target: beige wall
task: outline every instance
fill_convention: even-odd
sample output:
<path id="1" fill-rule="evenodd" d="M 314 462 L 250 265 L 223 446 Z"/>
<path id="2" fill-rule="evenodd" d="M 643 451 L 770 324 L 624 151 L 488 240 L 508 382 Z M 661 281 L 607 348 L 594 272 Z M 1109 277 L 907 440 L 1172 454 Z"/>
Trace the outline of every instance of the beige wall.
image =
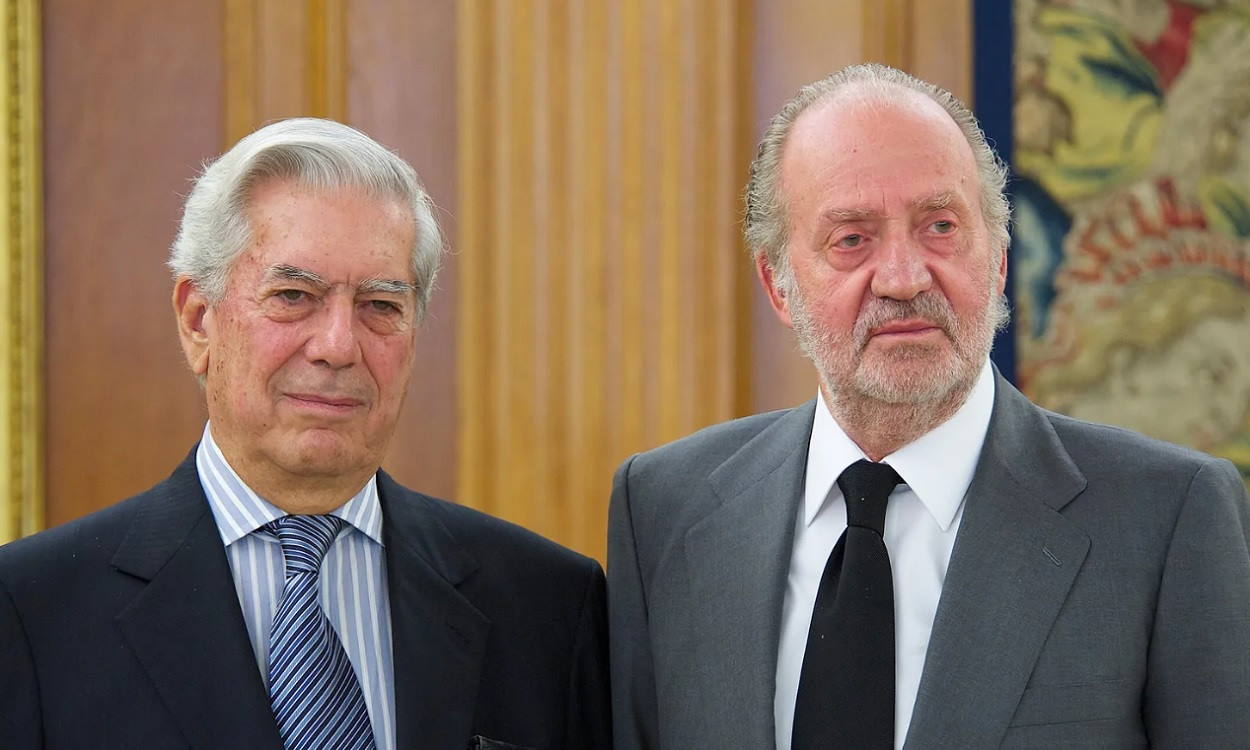
<path id="1" fill-rule="evenodd" d="M 802 401 L 815 392 L 810 369 L 765 306 L 738 238 L 739 195 L 755 140 L 771 113 L 803 82 L 867 57 L 902 65 L 966 95 L 970 88 L 969 0 L 934 2 L 686 0 L 561 1 L 253 0 L 45 0 L 46 335 L 47 523 L 59 523 L 143 489 L 167 474 L 200 434 L 205 412 L 176 344 L 163 263 L 190 175 L 235 135 L 273 117 L 301 114 L 337 116 L 367 131 L 412 161 L 440 206 L 454 246 L 421 338 L 416 377 L 387 467 L 403 482 L 518 521 L 601 558 L 611 469 L 624 457 L 718 420 Z"/>

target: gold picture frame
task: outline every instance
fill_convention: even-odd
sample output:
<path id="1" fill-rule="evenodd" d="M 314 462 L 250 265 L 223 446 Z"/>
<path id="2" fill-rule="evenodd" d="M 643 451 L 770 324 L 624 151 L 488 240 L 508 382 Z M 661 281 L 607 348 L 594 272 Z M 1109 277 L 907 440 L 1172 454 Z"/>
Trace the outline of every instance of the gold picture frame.
<path id="1" fill-rule="evenodd" d="M 35 532 L 44 525 L 42 396 L 43 322 L 41 131 L 40 9 L 38 0 L 0 0 L 3 32 L 0 36 L 0 111 L 0 162 L 4 168 L 0 184 L 0 236 L 3 240 L 0 267 L 0 412 L 0 543 Z"/>

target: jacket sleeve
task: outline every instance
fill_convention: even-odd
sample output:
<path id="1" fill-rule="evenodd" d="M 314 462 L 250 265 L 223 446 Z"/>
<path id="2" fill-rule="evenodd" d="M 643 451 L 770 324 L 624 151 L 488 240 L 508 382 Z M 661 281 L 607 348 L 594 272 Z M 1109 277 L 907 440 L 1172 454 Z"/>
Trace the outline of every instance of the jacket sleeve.
<path id="1" fill-rule="evenodd" d="M 42 747 L 42 721 L 37 681 L 28 638 L 16 607 L 5 585 L 0 580 L 0 746 L 9 750 L 22 750 Z"/>
<path id="2" fill-rule="evenodd" d="M 618 471 L 615 477 L 609 516 L 608 545 L 608 599 L 614 739 L 617 750 L 655 750 L 659 747 L 658 732 L 658 710 L 649 632 L 646 596 L 639 560 L 629 493 L 629 474 L 634 458 L 630 458 Z"/>
<path id="3" fill-rule="evenodd" d="M 567 715 L 568 722 L 564 746 L 572 750 L 610 750 L 612 746 L 609 685 L 605 578 L 602 570 L 596 562 L 587 584 L 579 618 L 579 624 L 574 648 Z"/>
<path id="4" fill-rule="evenodd" d="M 1148 673 L 1144 698 L 1144 716 L 1152 748 L 1244 746 L 1250 736 L 1250 501 L 1239 473 L 1225 460 L 1204 462 L 1193 477 L 1173 529 L 1159 590 L 1148 660 Z"/>

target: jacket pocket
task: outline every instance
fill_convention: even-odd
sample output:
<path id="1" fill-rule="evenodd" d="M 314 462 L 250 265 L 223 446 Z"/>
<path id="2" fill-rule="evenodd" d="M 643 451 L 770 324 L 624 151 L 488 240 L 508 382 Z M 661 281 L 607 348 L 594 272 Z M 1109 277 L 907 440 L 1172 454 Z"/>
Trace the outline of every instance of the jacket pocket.
<path id="1" fill-rule="evenodd" d="M 1140 714 L 1140 687 L 1123 680 L 1108 680 L 1099 682 L 1063 685 L 1040 685 L 1027 687 L 1009 724 L 1013 727 L 1119 719 L 1129 715 Z"/>
<path id="2" fill-rule="evenodd" d="M 535 750 L 528 746 L 522 746 L 490 739 L 480 735 L 476 735 L 469 740 L 466 750 Z"/>

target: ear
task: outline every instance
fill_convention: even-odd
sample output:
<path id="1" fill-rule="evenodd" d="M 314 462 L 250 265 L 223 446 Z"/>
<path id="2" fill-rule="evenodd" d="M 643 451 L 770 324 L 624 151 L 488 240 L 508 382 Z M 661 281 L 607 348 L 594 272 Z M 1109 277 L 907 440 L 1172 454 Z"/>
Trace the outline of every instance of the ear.
<path id="1" fill-rule="evenodd" d="M 209 361 L 210 338 L 205 319 L 210 312 L 207 300 L 189 277 L 180 277 L 176 280 L 172 298 L 172 302 L 177 322 L 180 340 L 186 359 L 194 374 L 202 378 L 207 372 Z"/>
<path id="2" fill-rule="evenodd" d="M 757 276 L 764 290 L 775 313 L 781 322 L 788 327 L 793 327 L 791 320 L 788 301 L 786 297 L 786 290 L 777 283 L 773 269 L 764 254 L 760 253 L 755 257 L 756 263 Z"/>
<path id="3" fill-rule="evenodd" d="M 1008 269 L 1008 247 L 1004 247 L 1000 254 L 997 284 L 997 292 L 1002 295 L 1005 291 Z"/>

